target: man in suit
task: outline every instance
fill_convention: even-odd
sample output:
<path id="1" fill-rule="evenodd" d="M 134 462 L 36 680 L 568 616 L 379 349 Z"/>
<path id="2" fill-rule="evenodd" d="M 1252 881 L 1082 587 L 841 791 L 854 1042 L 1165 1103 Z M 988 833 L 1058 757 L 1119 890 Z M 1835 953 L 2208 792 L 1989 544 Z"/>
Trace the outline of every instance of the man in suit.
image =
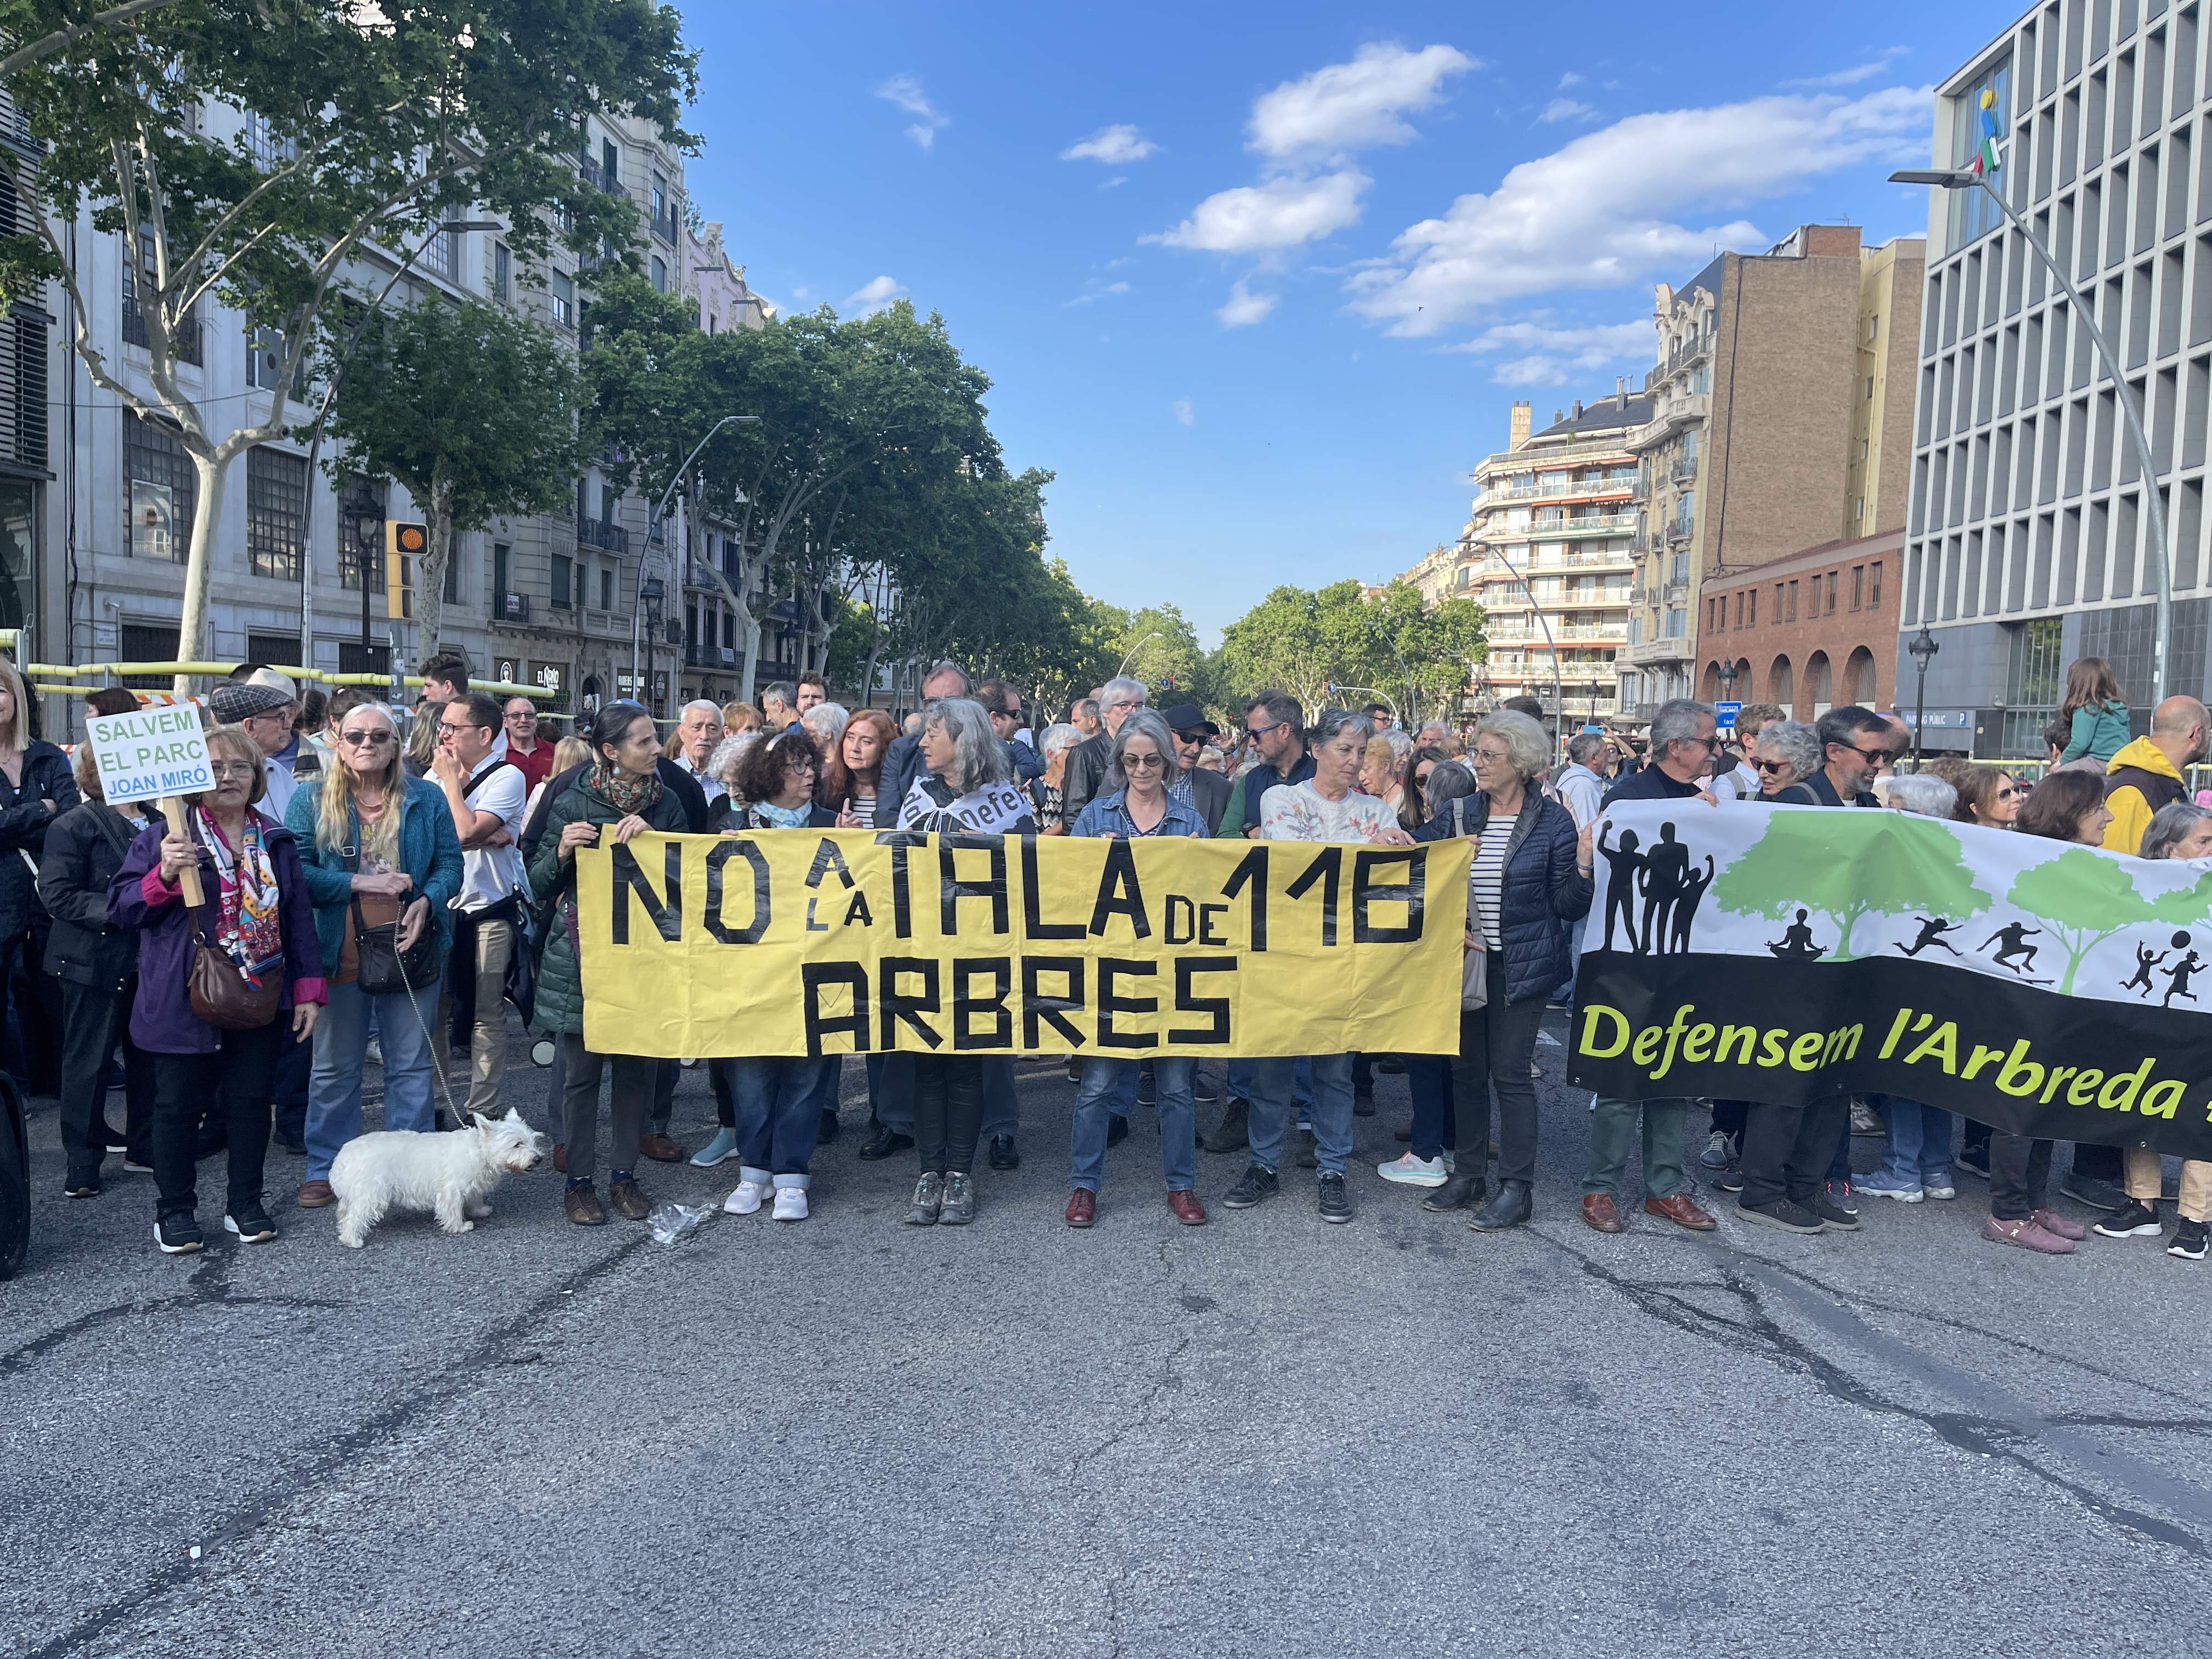
<path id="1" fill-rule="evenodd" d="M 881 768 L 875 811 L 875 828 L 881 830 L 896 829 L 900 807 L 922 768 L 918 736 L 902 735 L 891 744 Z M 940 661 L 924 678 L 921 690 L 926 702 L 948 697 L 964 697 L 971 695 L 972 683 L 967 672 L 954 662 Z"/>
<path id="2" fill-rule="evenodd" d="M 1233 787 L 1226 775 L 1198 768 L 1197 762 L 1206 743 L 1220 736 L 1220 728 L 1206 718 L 1201 708 L 1187 704 L 1170 707 L 1162 713 L 1176 742 L 1177 773 L 1170 786 L 1172 793 L 1186 799 L 1205 821 L 1209 837 L 1218 831 Z"/>

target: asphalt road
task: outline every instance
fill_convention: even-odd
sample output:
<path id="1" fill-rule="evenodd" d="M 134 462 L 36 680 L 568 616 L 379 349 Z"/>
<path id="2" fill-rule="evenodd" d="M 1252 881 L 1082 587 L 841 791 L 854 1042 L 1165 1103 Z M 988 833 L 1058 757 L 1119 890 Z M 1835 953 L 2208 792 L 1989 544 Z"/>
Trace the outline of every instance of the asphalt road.
<path id="1" fill-rule="evenodd" d="M 1618 1238 L 1589 1232 L 1575 1210 L 1585 1121 L 1551 1045 L 1536 1224 L 1486 1237 L 1373 1176 L 1406 1106 L 1401 1079 L 1382 1078 L 1380 1115 L 1362 1120 L 1352 1225 L 1321 1224 L 1303 1179 L 1263 1208 L 1186 1231 L 1164 1210 L 1150 1121 L 1111 1154 L 1098 1227 L 1061 1226 L 1069 1088 L 1059 1066 L 1023 1066 L 1024 1167 L 981 1177 L 982 1214 L 968 1231 L 899 1227 L 910 1165 L 860 1164 L 861 1068 L 848 1066 L 844 1139 L 818 1157 L 813 1220 L 723 1218 L 672 1248 L 636 1226 L 568 1227 L 550 1173 L 510 1180 L 477 1232 L 449 1239 L 417 1219 L 387 1224 L 357 1254 L 334 1244 L 331 1213 L 279 1210 L 280 1241 L 171 1261 L 152 1249 L 150 1179 L 118 1176 L 97 1201 L 64 1201 L 52 1111 L 38 1118 L 36 1243 L 28 1273 L 0 1289 L 0 1651 L 18 1655 L 1324 1654 L 2203 1654 L 2212 1584 L 2212 1395 L 2204 1354 L 2212 1269 L 2131 1241 L 2051 1261 L 1979 1242 L 1981 1188 L 1910 1209 L 1871 1201 L 1863 1233 L 1802 1240 L 1738 1226 L 1698 1239 L 1641 1216 Z M 735 1172 L 653 1168 L 655 1196 L 719 1200 Z M 678 1130 L 696 1147 L 713 1115 L 703 1073 L 685 1074 Z M 1242 1161 L 1201 1155 L 1200 1194 L 1212 1204 Z M 544 1075 L 523 1067 L 513 1092 L 534 1117 Z M 272 1192 L 298 1180 L 297 1161 L 275 1156 Z"/>

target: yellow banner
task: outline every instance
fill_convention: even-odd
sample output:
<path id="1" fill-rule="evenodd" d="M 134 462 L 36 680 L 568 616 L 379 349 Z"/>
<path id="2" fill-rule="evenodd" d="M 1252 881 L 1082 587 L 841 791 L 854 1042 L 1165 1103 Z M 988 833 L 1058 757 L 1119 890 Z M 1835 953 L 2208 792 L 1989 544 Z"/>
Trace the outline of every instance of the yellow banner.
<path id="1" fill-rule="evenodd" d="M 596 1052 L 665 1056 L 779 1056 L 880 1051 L 1266 1056 L 1455 1050 L 1470 851 L 1463 840 L 1409 848 L 1215 841 L 939 836 L 908 832 L 778 830 L 726 838 L 642 835 L 625 847 L 579 849 L 576 896 L 588 1046 Z"/>

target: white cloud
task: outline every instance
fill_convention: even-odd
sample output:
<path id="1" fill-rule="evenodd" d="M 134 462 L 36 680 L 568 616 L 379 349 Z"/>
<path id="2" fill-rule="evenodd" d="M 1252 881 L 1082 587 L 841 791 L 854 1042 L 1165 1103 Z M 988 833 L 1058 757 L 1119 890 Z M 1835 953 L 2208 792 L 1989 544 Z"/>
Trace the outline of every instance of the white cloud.
<path id="1" fill-rule="evenodd" d="M 1585 77 L 1576 72 L 1569 71 L 1562 74 L 1558 84 L 1558 89 L 1563 92 L 1583 82 Z"/>
<path id="2" fill-rule="evenodd" d="M 1127 182 L 1127 175 L 1117 175 L 1103 181 L 1098 186 L 1099 190 L 1103 191 L 1116 188 Z"/>
<path id="3" fill-rule="evenodd" d="M 1626 324 L 1563 327 L 1540 321 L 1523 321 L 1492 326 L 1473 340 L 1448 349 L 1478 355 L 1516 349 L 1524 354 L 1495 365 L 1492 379 L 1500 385 L 1559 385 L 1625 358 L 1649 360 L 1655 343 L 1654 324 L 1648 319 Z"/>
<path id="4" fill-rule="evenodd" d="M 1188 218 L 1170 230 L 1140 240 L 1176 247 L 1225 252 L 1249 252 L 1285 248 L 1333 234 L 1358 221 L 1361 197 L 1370 180 L 1357 169 L 1349 167 L 1315 178 L 1285 177 L 1220 191 L 1201 202 Z"/>
<path id="5" fill-rule="evenodd" d="M 1561 95 L 1549 101 L 1537 117 L 1539 123 L 1547 124 L 1588 118 L 1598 113 L 1592 106 Z"/>
<path id="6" fill-rule="evenodd" d="M 1224 329 L 1254 325 L 1263 320 L 1279 304 L 1280 296 L 1272 294 L 1251 294 L 1245 279 L 1240 278 L 1233 285 L 1229 299 L 1214 314 Z"/>
<path id="7" fill-rule="evenodd" d="M 1126 166 L 1155 154 L 1160 147 L 1153 142 L 1142 137 L 1136 125 L 1119 123 L 1102 128 L 1092 136 L 1060 151 L 1059 158 L 1066 161 L 1090 160 L 1109 166 Z"/>
<path id="8" fill-rule="evenodd" d="M 1838 88 L 1856 85 L 1886 71 L 1894 59 L 1909 54 L 1909 48 L 1894 46 L 1886 50 L 1875 59 L 1848 67 L 1823 76 L 1790 80 L 1781 82 L 1785 88 Z"/>
<path id="9" fill-rule="evenodd" d="M 928 100 L 918 77 L 902 75 L 894 76 L 877 89 L 874 94 L 919 119 L 905 130 L 907 137 L 925 150 L 933 149 L 937 130 L 951 125 L 951 118 L 935 108 Z"/>
<path id="10" fill-rule="evenodd" d="M 1194 408 L 1191 399 L 1186 398 L 1174 400 L 1170 406 L 1171 412 L 1175 420 L 1182 426 L 1188 428 L 1194 425 Z"/>
<path id="11" fill-rule="evenodd" d="M 1931 88 L 1892 88 L 1850 100 L 1837 95 L 1767 97 L 1733 105 L 1632 116 L 1511 169 L 1493 192 L 1462 195 L 1444 215 L 1411 226 L 1395 240 L 1390 257 L 1349 279 L 1353 308 L 1401 335 L 1429 335 L 1501 301 L 1557 290 L 1617 288 L 1661 276 L 1684 276 L 1709 261 L 1716 246 L 1751 246 L 1771 240 L 1741 216 L 1697 225 L 1677 218 L 1787 194 L 1825 173 L 1924 157 L 1933 100 Z"/>
<path id="12" fill-rule="evenodd" d="M 1131 284 L 1126 281 L 1118 281 L 1091 289 L 1065 302 L 1065 307 L 1074 307 L 1087 304 L 1103 298 L 1124 295 L 1131 292 Z"/>
<path id="13" fill-rule="evenodd" d="M 1350 62 L 1326 66 L 1295 81 L 1285 82 L 1255 101 L 1250 120 L 1251 149 L 1274 157 L 1344 153 L 1366 145 L 1404 143 L 1418 135 L 1399 118 L 1404 112 L 1428 108 L 1440 99 L 1444 80 L 1480 66 L 1476 60 L 1450 46 L 1433 45 L 1414 52 L 1395 44 L 1376 43 L 1361 47 Z"/>
<path id="14" fill-rule="evenodd" d="M 878 275 L 846 298 L 843 307 L 852 318 L 865 318 L 886 309 L 896 300 L 906 296 L 908 291 L 896 279 L 887 275 Z"/>

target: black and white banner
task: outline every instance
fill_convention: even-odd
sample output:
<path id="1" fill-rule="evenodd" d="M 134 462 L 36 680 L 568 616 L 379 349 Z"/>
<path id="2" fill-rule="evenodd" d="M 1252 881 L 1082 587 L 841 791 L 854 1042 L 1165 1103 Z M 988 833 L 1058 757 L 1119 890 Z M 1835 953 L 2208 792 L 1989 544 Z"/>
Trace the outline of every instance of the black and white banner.
<path id="1" fill-rule="evenodd" d="M 1629 1099 L 1694 1097 L 1800 1103 L 1844 1092 L 1884 1093 L 1958 1111 L 2005 1130 L 2057 1139 L 2132 1145 L 2212 1159 L 2212 862 L 2145 861 L 2100 850 L 1891 811 L 1689 801 L 1622 804 L 1603 819 L 1571 1046 L 1571 1077 L 1604 1095 Z"/>

